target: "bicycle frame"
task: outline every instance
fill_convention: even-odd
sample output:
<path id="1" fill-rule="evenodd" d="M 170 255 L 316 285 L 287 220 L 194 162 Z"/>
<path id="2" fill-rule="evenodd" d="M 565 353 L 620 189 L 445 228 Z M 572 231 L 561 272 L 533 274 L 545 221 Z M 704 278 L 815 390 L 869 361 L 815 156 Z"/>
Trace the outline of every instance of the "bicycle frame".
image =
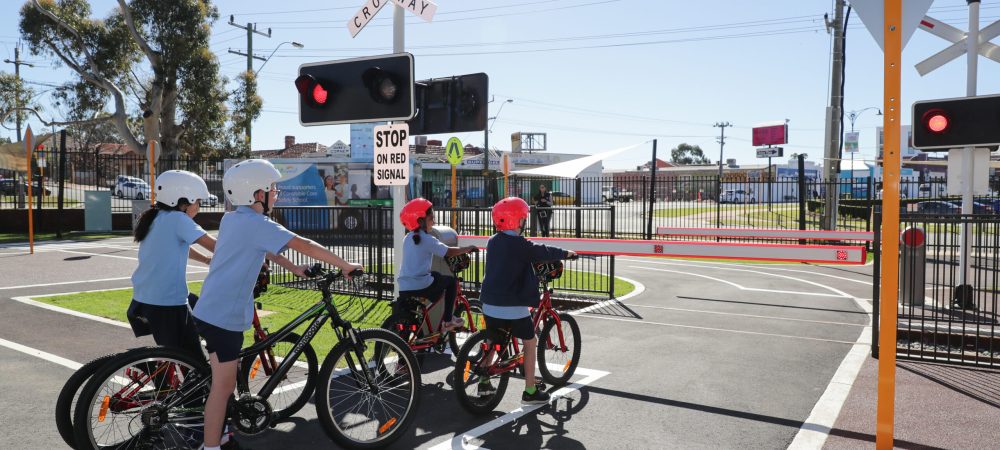
<path id="1" fill-rule="evenodd" d="M 442 335 L 440 322 L 436 327 L 432 322 L 429 311 L 443 301 L 443 293 L 441 298 L 427 306 L 421 306 L 422 318 L 420 325 L 413 325 L 414 329 L 408 330 L 412 332 L 425 328 L 435 332 L 429 336 L 408 342 L 409 347 L 414 352 L 431 348 L 438 344 Z M 478 331 L 472 321 L 471 306 L 461 287 L 462 278 L 456 276 L 456 293 L 455 306 L 464 305 L 465 309 L 467 313 L 466 322 L 470 332 Z"/>
<path id="2" fill-rule="evenodd" d="M 539 330 L 539 326 L 543 321 L 545 317 L 549 317 L 555 322 L 558 332 L 559 348 L 565 349 L 566 345 L 558 313 L 552 306 L 551 297 L 552 289 L 548 287 L 547 281 L 543 287 L 543 292 L 540 299 L 539 306 L 532 310 L 532 317 L 533 325 L 536 335 Z M 510 349 L 510 357 L 505 361 L 498 361 L 490 365 L 487 370 L 490 376 L 496 375 L 513 370 L 522 365 L 524 359 L 517 339 L 510 337 L 507 344 Z M 486 355 L 492 360 L 492 352 L 499 351 L 499 346 L 493 343 L 490 344 L 495 348 L 489 349 L 490 354 Z M 553 344 L 550 337 L 546 336 L 547 342 L 550 346 Z"/>

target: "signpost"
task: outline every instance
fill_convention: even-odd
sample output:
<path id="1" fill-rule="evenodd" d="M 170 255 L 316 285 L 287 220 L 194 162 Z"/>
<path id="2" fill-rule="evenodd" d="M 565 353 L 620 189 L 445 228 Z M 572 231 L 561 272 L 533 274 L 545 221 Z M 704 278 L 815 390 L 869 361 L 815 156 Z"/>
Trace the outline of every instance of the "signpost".
<path id="1" fill-rule="evenodd" d="M 26 130 L 24 137 L 27 163 L 26 165 L 27 177 L 27 195 L 28 201 L 27 205 L 29 236 L 29 246 L 30 254 L 33 254 L 34 233 L 32 203 L 33 205 L 32 190 L 32 167 L 31 163 L 33 148 L 33 133 L 29 125 Z"/>
<path id="2" fill-rule="evenodd" d="M 374 183 L 378 186 L 406 186 L 409 182 L 410 169 L 409 162 L 409 139 L 408 126 L 404 123 L 375 126 L 374 133 Z"/>
<path id="3" fill-rule="evenodd" d="M 770 146 L 756 149 L 756 154 L 757 158 L 768 158 L 769 160 L 773 157 L 783 157 L 783 147 L 774 147 Z"/>
<path id="4" fill-rule="evenodd" d="M 447 141 L 446 149 L 447 159 L 451 166 L 451 204 L 452 208 L 457 208 L 457 191 L 456 166 L 461 163 L 464 156 L 464 148 L 459 138 L 453 137 Z M 452 210 L 451 223 L 453 229 L 457 228 L 457 214 Z"/>
<path id="5" fill-rule="evenodd" d="M 509 196 L 509 174 L 512 168 L 512 164 L 511 157 L 510 153 L 503 153 L 501 159 L 501 166 L 504 176 L 504 197 Z"/>
<path id="6" fill-rule="evenodd" d="M 157 144 L 157 140 L 150 140 L 148 144 L 148 158 L 150 174 L 150 197 L 151 207 L 155 207 L 156 188 L 155 179 L 155 164 L 159 150 Z"/>

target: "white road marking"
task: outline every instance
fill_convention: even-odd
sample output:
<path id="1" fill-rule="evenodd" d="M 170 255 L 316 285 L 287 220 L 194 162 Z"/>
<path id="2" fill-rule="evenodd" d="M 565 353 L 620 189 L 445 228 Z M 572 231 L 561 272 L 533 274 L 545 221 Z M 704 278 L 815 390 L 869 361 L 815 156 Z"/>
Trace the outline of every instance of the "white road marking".
<path id="1" fill-rule="evenodd" d="M 32 298 L 48 297 L 53 296 L 76 294 L 81 292 L 73 293 L 42 295 L 30 297 L 13 297 L 12 300 L 33 306 L 69 315 L 125 328 L 131 328 L 129 324 L 110 319 L 65 308 L 32 300 Z M 85 292 L 101 292 L 99 291 L 82 291 Z"/>
<path id="2" fill-rule="evenodd" d="M 759 270 L 765 270 L 802 273 L 815 276 L 820 276 L 842 280 L 871 286 L 873 282 L 819 272 L 786 268 L 776 264 L 757 264 L 752 266 Z M 719 268 L 713 266 L 733 266 L 746 268 L 749 264 L 744 264 L 720 262 L 706 263 L 698 261 L 670 260 L 669 261 L 682 262 L 691 267 Z M 647 263 L 652 261 L 639 260 L 635 259 L 625 259 L 619 258 L 618 261 Z M 833 267 L 842 269 L 842 266 L 821 266 L 824 267 Z"/>
<path id="3" fill-rule="evenodd" d="M 504 425 L 508 424 L 528 414 L 548 405 L 543 403 L 542 405 L 526 405 L 509 412 L 504 415 L 464 433 L 458 433 L 451 439 L 433 446 L 431 450 L 451 450 L 475 449 L 486 450 L 481 447 L 470 442 L 478 437 Z M 565 396 L 586 386 L 610 374 L 609 372 L 578 367 L 575 373 L 584 376 L 584 378 L 570 385 L 562 387 L 551 394 L 552 400 Z M 560 366 L 549 364 L 554 369 L 562 370 Z"/>
<path id="4" fill-rule="evenodd" d="M 839 297 L 851 297 L 850 295 L 842 291 L 823 284 L 800 278 L 745 268 L 725 267 L 699 266 L 700 267 L 712 268 L 719 270 L 751 273 L 797 281 L 825 289 L 835 293 Z M 685 262 L 676 262 L 648 261 L 649 264 L 688 267 L 693 267 Z M 745 290 L 763 290 L 756 288 L 745 288 Z M 780 293 L 790 293 L 785 290 Z M 814 293 L 811 295 L 818 295 Z"/>
<path id="5" fill-rule="evenodd" d="M 641 283 L 635 280 L 630 279 L 618 276 L 615 277 L 633 284 L 635 287 L 633 291 L 620 297 L 600 302 L 591 306 L 569 312 L 570 315 L 579 315 L 591 311 L 602 308 L 606 306 L 621 302 L 627 299 L 635 297 L 641 294 L 645 291 L 645 286 Z"/>
<path id="6" fill-rule="evenodd" d="M 818 338 L 799 336 L 750 331 L 688 325 L 632 319 L 607 317 L 594 315 L 582 315 L 578 317 L 593 319 L 617 321 L 660 326 L 684 328 L 711 331 L 717 331 L 744 334 L 774 337 L 815 341 L 843 344 L 855 344 L 855 342 L 830 339 Z"/>
<path id="7" fill-rule="evenodd" d="M 864 327 L 868 325 L 862 324 L 802 319 L 782 317 L 732 313 L 726 312 L 702 310 L 646 305 L 630 303 L 624 306 L 631 308 L 635 307 L 655 309 L 687 312 L 709 314 L 754 318 L 773 320 L 801 322 L 834 325 L 850 326 L 857 327 Z"/>
<path id="8" fill-rule="evenodd" d="M 726 280 L 702 274 L 675 270 L 638 266 L 628 266 L 631 268 L 654 271 L 674 273 L 704 278 L 732 286 L 743 291 L 749 291 L 775 293 L 796 295 L 813 296 L 841 298 L 847 298 L 852 297 L 845 293 L 839 294 L 830 294 L 809 292 L 797 291 L 792 291 L 745 287 L 739 284 Z M 788 279 L 793 277 L 784 277 Z"/>
<path id="9" fill-rule="evenodd" d="M 0 287 L 0 290 L 10 290 L 26 288 L 43 287 L 76 284 L 95 283 L 99 282 L 112 281 L 129 280 L 132 278 L 130 277 L 121 277 L 85 280 L 62 282 L 46 283 L 27 285 Z M 196 268 L 199 270 L 188 270 L 186 274 L 194 274 L 207 273 L 209 270 L 202 268 Z M 77 292 L 69 292 L 71 293 L 59 294 L 53 294 L 56 295 L 64 295 L 76 293 Z M 92 291 L 80 291 L 83 292 L 94 292 Z M 116 290 L 121 288 L 119 288 L 109 290 Z M 34 296 L 38 298 L 42 296 Z"/>
<path id="10" fill-rule="evenodd" d="M 62 357 L 26 346 L 0 338 L 0 345 L 10 349 L 24 353 L 68 368 L 75 371 L 82 367 L 82 364 L 70 360 Z"/>

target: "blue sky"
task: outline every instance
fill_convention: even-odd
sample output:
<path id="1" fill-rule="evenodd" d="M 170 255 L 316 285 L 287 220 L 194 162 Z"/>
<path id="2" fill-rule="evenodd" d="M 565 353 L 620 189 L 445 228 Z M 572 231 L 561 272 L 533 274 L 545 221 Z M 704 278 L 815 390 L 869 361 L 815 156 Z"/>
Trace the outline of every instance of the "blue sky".
<path id="1" fill-rule="evenodd" d="M 716 122 L 727 121 L 725 155 L 744 164 L 757 163 L 751 141 L 751 127 L 762 122 L 789 119 L 790 137 L 785 153 L 806 152 L 815 160 L 822 154 L 825 107 L 829 98 L 830 37 L 825 30 L 822 14 L 833 11 L 832 0 L 714 1 L 710 2 L 630 0 L 479 0 L 473 1 L 437 0 L 439 8 L 432 24 L 408 14 L 405 47 L 415 56 L 417 79 L 481 72 L 488 73 L 495 102 L 490 105 L 490 116 L 509 98 L 492 129 L 490 146 L 509 150 L 510 134 L 517 131 L 547 132 L 551 152 L 591 154 L 657 138 L 661 156 L 681 142 L 700 145 L 714 162 L 719 156 Z M 255 53 L 267 55 L 282 41 L 300 41 L 306 48 L 281 47 L 260 74 L 264 113 L 254 126 L 254 149 L 281 148 L 284 135 L 296 135 L 299 142 L 349 142 L 349 126 L 301 127 L 297 120 L 297 95 L 292 82 L 301 63 L 392 52 L 392 11 L 387 7 L 353 40 L 345 26 L 362 2 L 358 0 L 297 0 L 284 2 L 223 0 L 215 2 L 222 17 L 215 25 L 212 48 L 219 57 L 224 75 L 233 78 L 246 66 L 245 58 L 227 53 L 227 48 L 246 50 L 245 32 L 226 24 L 231 13 L 238 23 L 256 22 L 259 29 L 273 28 L 273 38 L 254 36 Z M 920 78 L 913 65 L 949 45 L 946 41 L 918 30 L 903 52 L 903 106 L 922 99 L 963 96 L 965 92 L 965 57 Z M 882 105 L 882 52 L 856 15 L 851 13 L 847 37 L 845 111 Z M 11 59 L 17 38 L 17 12 L 21 2 L 6 1 L 0 18 L 0 55 Z M 967 28 L 966 0 L 936 0 L 928 15 L 962 29 Z M 40 64 L 38 68 L 21 68 L 26 80 L 51 83 L 66 81 L 68 72 L 29 54 L 24 58 Z M 1000 64 L 980 58 L 978 94 L 1000 94 Z M 863 155 L 874 155 L 875 129 L 882 119 L 870 110 L 856 120 Z M 608 168 L 631 168 L 649 159 L 648 145 L 604 162 Z M 1000 19 L 1000 4 L 983 3 L 982 26 Z M 116 5 L 113 0 L 92 0 L 94 13 L 102 17 Z M 458 133 L 463 142 L 482 145 L 483 133 Z M 13 131 L 0 130 L 1 134 L 13 137 Z M 909 123 L 909 107 L 903 121 Z"/>

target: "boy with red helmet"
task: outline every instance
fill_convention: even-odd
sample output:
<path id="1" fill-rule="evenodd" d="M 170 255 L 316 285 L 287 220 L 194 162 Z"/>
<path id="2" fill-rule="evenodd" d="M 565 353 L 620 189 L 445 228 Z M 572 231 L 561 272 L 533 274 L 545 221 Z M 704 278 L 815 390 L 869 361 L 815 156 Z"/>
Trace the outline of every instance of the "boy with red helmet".
<path id="1" fill-rule="evenodd" d="M 536 363 L 537 341 L 533 324 L 530 315 L 530 308 L 539 306 L 539 281 L 531 265 L 536 262 L 576 258 L 575 252 L 531 242 L 521 236 L 530 211 L 528 204 L 520 198 L 510 197 L 499 201 L 492 209 L 493 222 L 498 232 L 488 240 L 485 272 L 480 295 L 487 329 L 497 337 L 495 330 L 510 328 L 512 337 L 522 339 L 524 351 L 525 389 L 521 399 L 523 404 L 543 404 L 549 401 L 549 394 L 536 388 L 534 372 Z M 492 395 L 495 391 L 488 377 L 484 377 L 477 388 L 480 396 Z"/>
<path id="2" fill-rule="evenodd" d="M 476 250 L 476 246 L 462 247 L 448 247 L 430 233 L 434 224 L 432 203 L 424 198 L 416 198 L 404 205 L 400 214 L 400 219 L 407 232 L 403 242 L 403 260 L 400 265 L 397 280 L 401 297 L 408 296 L 424 297 L 434 301 L 444 295 L 444 310 L 442 327 L 446 332 L 465 324 L 461 317 L 453 317 L 453 311 L 456 294 L 456 284 L 454 278 L 431 271 L 433 256 L 448 257 L 469 253 Z"/>

